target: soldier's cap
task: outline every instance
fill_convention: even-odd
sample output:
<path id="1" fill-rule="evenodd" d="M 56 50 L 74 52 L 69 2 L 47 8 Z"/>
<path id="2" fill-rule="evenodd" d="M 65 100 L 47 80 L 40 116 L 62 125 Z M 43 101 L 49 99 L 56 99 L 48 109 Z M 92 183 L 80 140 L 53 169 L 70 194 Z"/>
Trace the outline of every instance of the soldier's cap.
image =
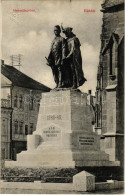
<path id="1" fill-rule="evenodd" d="M 69 33 L 72 32 L 73 28 L 69 27 L 65 28 L 62 28 L 62 31 L 65 35 L 65 33 Z"/>

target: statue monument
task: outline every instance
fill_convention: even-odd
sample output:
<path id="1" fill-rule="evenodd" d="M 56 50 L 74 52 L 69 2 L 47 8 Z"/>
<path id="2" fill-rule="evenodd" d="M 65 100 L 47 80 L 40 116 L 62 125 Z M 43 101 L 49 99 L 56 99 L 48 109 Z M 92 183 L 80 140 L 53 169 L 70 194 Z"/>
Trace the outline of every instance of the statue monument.
<path id="1" fill-rule="evenodd" d="M 65 35 L 68 38 L 66 39 L 65 39 L 60 36 L 61 30 L 60 26 L 58 25 L 57 24 L 54 28 L 55 37 L 53 41 L 52 42 L 50 52 L 48 58 L 46 58 L 47 60 L 47 65 L 49 65 L 52 69 L 53 74 L 56 85 L 56 88 L 69 88 L 76 89 L 80 86 L 83 85 L 86 80 L 84 77 L 83 71 L 82 68 L 82 58 L 80 48 L 80 41 L 72 31 L 72 28 L 69 27 L 65 28 L 62 27 L 62 31 Z"/>
<path id="2" fill-rule="evenodd" d="M 32 135 L 27 135 L 27 151 L 23 151 L 17 155 L 17 161 L 7 161 L 5 165 L 9 167 L 12 166 L 39 167 L 59 167 L 63 168 L 86 167 L 119 166 L 119 161 L 113 162 L 109 160 L 109 155 L 104 152 L 100 150 L 100 137 L 93 131 L 92 124 L 94 112 L 92 106 L 87 104 L 87 94 L 83 93 L 79 90 L 76 89 L 83 84 L 86 80 L 83 73 L 82 68 L 82 59 L 80 49 L 80 44 L 79 40 L 73 33 L 70 27 L 66 28 L 62 28 L 62 32 L 66 35 L 67 39 L 66 40 L 60 36 L 61 29 L 58 25 L 54 27 L 55 38 L 52 43 L 49 56 L 48 55 L 47 62 L 50 67 L 51 67 L 56 85 L 56 90 L 52 90 L 49 92 L 41 94 L 41 100 L 36 131 L 34 131 Z"/>

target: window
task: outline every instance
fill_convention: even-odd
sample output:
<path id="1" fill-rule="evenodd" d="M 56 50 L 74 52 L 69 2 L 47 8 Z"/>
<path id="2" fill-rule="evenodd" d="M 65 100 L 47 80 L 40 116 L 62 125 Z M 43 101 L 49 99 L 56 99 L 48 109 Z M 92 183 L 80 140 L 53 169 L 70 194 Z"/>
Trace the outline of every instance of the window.
<path id="1" fill-rule="evenodd" d="M 19 134 L 23 134 L 23 122 L 21 121 L 19 125 Z"/>
<path id="2" fill-rule="evenodd" d="M 28 133 L 32 134 L 33 132 L 33 123 L 30 123 L 30 132 Z"/>
<path id="3" fill-rule="evenodd" d="M 19 100 L 19 108 L 23 108 L 23 99 L 22 95 L 20 95 Z"/>
<path id="4" fill-rule="evenodd" d="M 3 119 L 2 124 L 2 135 L 7 135 L 7 127 L 8 129 L 7 123 L 7 119 Z"/>
<path id="5" fill-rule="evenodd" d="M 14 98 L 14 107 L 17 107 L 17 103 L 18 99 L 17 94 Z"/>
<path id="6" fill-rule="evenodd" d="M 108 74 L 112 75 L 113 68 L 112 65 L 113 67 L 112 60 L 112 51 L 113 45 L 111 45 L 110 48 L 110 73 Z"/>
<path id="7" fill-rule="evenodd" d="M 28 135 L 28 125 L 25 125 L 25 135 Z"/>
<path id="8" fill-rule="evenodd" d="M 29 107 L 30 110 L 33 110 L 33 100 L 34 102 L 33 97 L 31 97 Z"/>
<path id="9" fill-rule="evenodd" d="M 3 159 L 5 159 L 5 148 L 2 148 L 1 157 Z"/>
<path id="10" fill-rule="evenodd" d="M 117 61 L 117 44 L 115 40 L 113 39 L 109 48 L 109 58 L 110 56 L 109 65 L 109 75 L 111 80 L 115 80 L 116 76 Z"/>
<path id="11" fill-rule="evenodd" d="M 18 121 L 16 119 L 14 123 L 15 134 L 18 134 Z"/>

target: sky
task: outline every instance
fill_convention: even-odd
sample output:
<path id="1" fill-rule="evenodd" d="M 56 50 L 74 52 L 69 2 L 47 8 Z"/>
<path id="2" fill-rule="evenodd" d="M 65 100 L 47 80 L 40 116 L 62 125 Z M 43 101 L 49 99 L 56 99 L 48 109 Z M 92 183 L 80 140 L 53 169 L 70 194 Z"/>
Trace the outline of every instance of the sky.
<path id="1" fill-rule="evenodd" d="M 46 65 L 46 61 L 45 56 L 48 56 L 50 50 L 50 46 L 52 41 L 54 37 L 53 29 L 55 25 L 61 25 L 62 22 L 64 27 L 73 27 L 73 32 L 79 39 L 81 43 L 81 49 L 83 64 L 82 64 L 85 77 L 87 81 L 84 85 L 80 87 L 80 91 L 86 92 L 89 90 L 95 91 L 96 86 L 97 82 L 96 79 L 97 71 L 97 67 L 99 63 L 99 56 L 101 43 L 100 38 L 102 22 L 102 17 L 101 6 L 102 0 L 70 0 L 50 0 L 38 0 L 31 1 L 27 0 L 23 1 L 2 1 L 2 58 L 5 62 L 5 64 L 11 64 L 10 56 L 13 55 L 22 54 L 22 62 L 21 71 L 36 80 L 51 88 L 55 88 L 55 83 L 53 77 L 52 72 L 50 67 Z M 34 9 L 36 12 L 14 12 L 13 9 Z M 84 12 L 84 9 L 92 9 L 96 12 Z M 65 37 L 63 33 L 61 35 Z"/>

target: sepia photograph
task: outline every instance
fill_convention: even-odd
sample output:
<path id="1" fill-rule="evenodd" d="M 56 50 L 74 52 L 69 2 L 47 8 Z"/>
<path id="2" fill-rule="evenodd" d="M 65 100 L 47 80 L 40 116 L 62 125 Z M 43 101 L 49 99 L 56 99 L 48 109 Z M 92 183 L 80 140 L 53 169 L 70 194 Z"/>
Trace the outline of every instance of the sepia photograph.
<path id="1" fill-rule="evenodd" d="M 1 0 L 1 53 L 0 57 L 1 65 L 1 85 L 0 94 L 1 98 L 0 156 L 0 193 L 3 194 L 124 194 L 124 0 Z"/>

